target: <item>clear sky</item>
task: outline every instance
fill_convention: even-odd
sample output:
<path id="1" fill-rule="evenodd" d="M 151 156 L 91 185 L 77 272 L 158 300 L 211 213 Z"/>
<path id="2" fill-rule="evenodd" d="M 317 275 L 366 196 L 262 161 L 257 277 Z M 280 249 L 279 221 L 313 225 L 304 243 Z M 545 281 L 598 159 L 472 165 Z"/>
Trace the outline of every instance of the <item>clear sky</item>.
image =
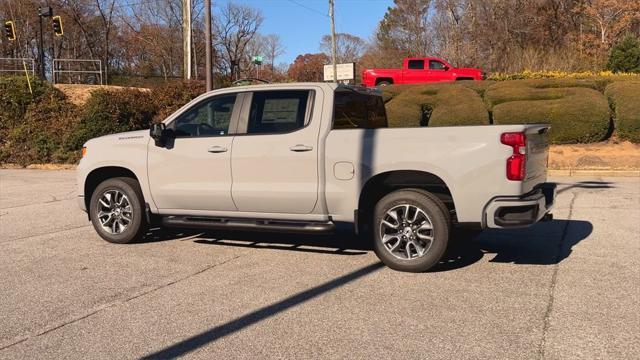
<path id="1" fill-rule="evenodd" d="M 219 11 L 221 5 L 229 1 L 240 4 L 245 4 L 261 10 L 265 18 L 260 33 L 265 34 L 278 34 L 286 48 L 286 53 L 277 59 L 277 63 L 285 62 L 290 64 L 298 54 L 319 52 L 319 44 L 323 35 L 330 33 L 330 23 L 328 15 L 328 0 L 213 0 L 214 8 L 214 14 Z M 354 34 L 368 41 L 389 6 L 393 5 L 393 0 L 335 0 L 336 32 L 344 32 Z"/>

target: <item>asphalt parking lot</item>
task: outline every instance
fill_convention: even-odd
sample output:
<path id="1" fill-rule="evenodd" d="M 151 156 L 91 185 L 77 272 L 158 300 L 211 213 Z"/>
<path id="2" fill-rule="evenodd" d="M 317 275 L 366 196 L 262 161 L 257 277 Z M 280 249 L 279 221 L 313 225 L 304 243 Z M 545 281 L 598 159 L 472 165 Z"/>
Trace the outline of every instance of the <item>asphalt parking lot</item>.
<path id="1" fill-rule="evenodd" d="M 457 234 L 451 253 L 434 271 L 421 274 L 401 273 L 382 267 L 369 247 L 348 235 L 322 237 L 252 234 L 208 234 L 155 231 L 145 243 L 115 246 L 100 239 L 76 204 L 74 171 L 0 170 L 0 359 L 51 358 L 167 358 L 179 356 L 208 359 L 245 358 L 379 358 L 383 359 L 520 358 L 556 359 L 575 358 L 637 358 L 640 350 L 640 178 L 553 178 L 561 185 L 553 221 L 522 230 Z"/>

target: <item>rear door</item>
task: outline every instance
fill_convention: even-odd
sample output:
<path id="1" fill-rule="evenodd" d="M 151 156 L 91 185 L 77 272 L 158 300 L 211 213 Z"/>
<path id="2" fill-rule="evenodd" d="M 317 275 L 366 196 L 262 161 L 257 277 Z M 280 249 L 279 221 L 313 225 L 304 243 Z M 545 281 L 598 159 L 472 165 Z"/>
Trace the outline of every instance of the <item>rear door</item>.
<path id="1" fill-rule="evenodd" d="M 233 180 L 232 191 L 233 200 L 240 212 L 257 212 L 299 214 L 312 213 L 318 198 L 318 138 L 323 95 L 320 89 L 302 89 L 296 90 L 280 90 L 256 91 L 246 97 L 243 106 L 238 132 L 234 139 L 231 166 Z"/>
<path id="2" fill-rule="evenodd" d="M 426 82 L 428 73 L 425 69 L 425 59 L 411 59 L 407 61 L 407 68 L 403 70 L 403 83 L 408 84 L 412 84 Z"/>

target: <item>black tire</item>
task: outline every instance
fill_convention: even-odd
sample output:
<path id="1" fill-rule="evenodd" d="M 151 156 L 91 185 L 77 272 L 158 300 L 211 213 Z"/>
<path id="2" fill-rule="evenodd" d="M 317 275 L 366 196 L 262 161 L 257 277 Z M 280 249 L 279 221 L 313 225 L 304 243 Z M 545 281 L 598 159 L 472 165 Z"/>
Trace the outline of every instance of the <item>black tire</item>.
<path id="1" fill-rule="evenodd" d="M 438 263 L 446 251 L 451 229 L 451 223 L 445 205 L 436 197 L 429 193 L 425 194 L 423 190 L 417 189 L 405 189 L 392 192 L 379 200 L 375 207 L 372 227 L 374 250 L 381 261 L 390 268 L 401 271 L 412 272 L 424 272 Z M 408 205 L 422 210 L 427 216 L 432 228 L 429 233 L 433 238 L 426 249 L 423 255 L 410 258 L 400 258 L 387 248 L 382 240 L 383 236 L 381 223 L 389 211 Z M 417 249 L 414 245 L 413 248 L 417 255 Z M 401 216 L 407 217 L 407 214 Z"/>
<path id="2" fill-rule="evenodd" d="M 105 240 L 112 243 L 125 244 L 139 241 L 147 233 L 148 225 L 145 214 L 144 199 L 138 182 L 134 179 L 126 177 L 118 177 L 116 178 L 108 179 L 99 184 L 93 192 L 90 202 L 90 214 L 92 223 L 97 233 Z M 119 191 L 125 195 L 131 207 L 130 217 L 131 221 L 127 225 L 121 233 L 111 233 L 103 227 L 98 215 L 101 206 L 99 201 L 104 194 L 110 191 Z"/>
<path id="3" fill-rule="evenodd" d="M 383 87 L 388 86 L 392 84 L 391 82 L 386 80 L 381 80 L 383 81 L 379 81 L 376 85 L 376 86 L 381 87 Z"/>

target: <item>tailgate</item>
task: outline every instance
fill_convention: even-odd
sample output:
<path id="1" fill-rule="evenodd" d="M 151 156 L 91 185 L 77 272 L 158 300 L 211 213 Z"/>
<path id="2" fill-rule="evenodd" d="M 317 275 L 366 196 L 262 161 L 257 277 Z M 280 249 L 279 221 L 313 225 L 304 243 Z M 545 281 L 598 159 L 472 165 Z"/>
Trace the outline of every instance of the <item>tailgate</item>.
<path id="1" fill-rule="evenodd" d="M 537 185 L 546 181 L 548 160 L 549 144 L 548 136 L 550 125 L 528 125 L 525 131 L 526 137 L 526 174 L 523 183 L 523 189 L 526 193 L 531 190 Z"/>

